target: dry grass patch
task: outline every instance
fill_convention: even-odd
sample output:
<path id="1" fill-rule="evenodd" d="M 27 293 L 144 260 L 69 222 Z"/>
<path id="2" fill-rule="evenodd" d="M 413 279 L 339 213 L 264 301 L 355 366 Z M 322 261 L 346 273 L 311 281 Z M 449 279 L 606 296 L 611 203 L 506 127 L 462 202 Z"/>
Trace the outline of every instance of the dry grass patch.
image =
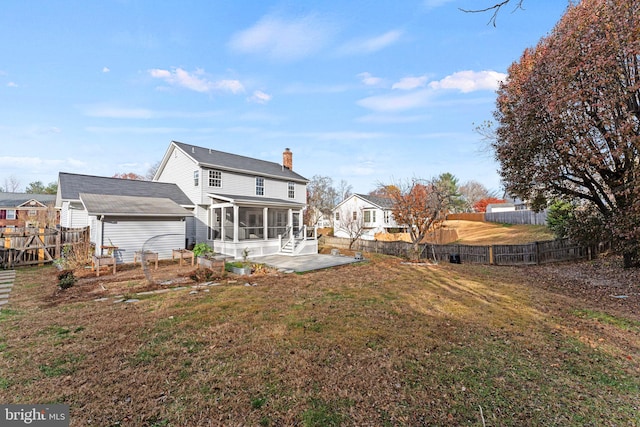
<path id="1" fill-rule="evenodd" d="M 452 221 L 445 221 L 444 226 L 457 231 L 459 239 L 456 243 L 474 245 L 511 244 L 524 244 L 538 241 L 553 240 L 555 237 L 548 227 L 541 225 L 521 225 L 503 224 L 484 222 L 454 220 Z"/>
<path id="2" fill-rule="evenodd" d="M 192 294 L 190 289 L 147 296 L 136 303 L 114 303 L 113 296 L 125 288 L 133 292 L 150 286 L 132 277 L 101 284 L 109 290 L 109 300 L 96 302 L 98 284 L 79 281 L 66 298 L 55 286 L 55 270 L 48 268 L 19 270 L 9 306 L 0 312 L 0 401 L 11 403 L 63 402 L 71 405 L 72 425 L 200 426 L 205 425 L 325 426 L 336 425 L 534 425 L 634 425 L 640 405 L 640 345 L 636 328 L 638 296 L 606 303 L 584 290 L 584 282 L 554 283 L 551 269 L 441 264 L 437 266 L 406 265 L 396 258 L 365 253 L 370 262 L 298 275 L 267 274 L 250 280 L 256 287 L 226 280 Z"/>

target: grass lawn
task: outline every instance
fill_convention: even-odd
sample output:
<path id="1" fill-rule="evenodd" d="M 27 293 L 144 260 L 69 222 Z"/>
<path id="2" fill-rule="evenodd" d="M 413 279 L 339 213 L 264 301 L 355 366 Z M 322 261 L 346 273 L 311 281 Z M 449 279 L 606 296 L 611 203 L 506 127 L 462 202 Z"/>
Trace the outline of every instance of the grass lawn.
<path id="1" fill-rule="evenodd" d="M 154 288 L 145 283 L 144 276 L 84 278 L 67 291 L 57 290 L 55 268 L 19 269 L 9 304 L 0 311 L 0 403 L 69 403 L 72 426 L 204 426 L 209 425 L 298 426 L 635 426 L 640 424 L 640 287 L 614 288 L 557 273 L 572 268 L 582 272 L 599 266 L 586 262 L 578 266 L 516 268 L 451 264 L 429 265 L 407 264 L 393 257 L 365 253 L 368 262 L 303 274 L 266 273 L 248 279 L 220 280 L 218 286 L 136 296 L 139 301 L 117 303 L 116 293 L 130 297 L 140 290 Z M 610 297 L 624 291 L 627 298 Z M 175 271 L 174 264 L 160 267 Z"/>

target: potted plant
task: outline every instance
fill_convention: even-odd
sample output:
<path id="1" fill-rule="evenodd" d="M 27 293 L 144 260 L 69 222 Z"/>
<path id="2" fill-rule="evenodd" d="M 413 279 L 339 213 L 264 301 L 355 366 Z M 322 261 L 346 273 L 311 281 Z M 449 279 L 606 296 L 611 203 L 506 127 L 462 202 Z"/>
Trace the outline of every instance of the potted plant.
<path id="1" fill-rule="evenodd" d="M 232 262 L 227 264 L 229 270 L 235 274 L 242 275 L 251 275 L 251 264 L 248 259 L 249 252 L 250 252 L 248 248 L 245 248 L 242 253 L 243 261 L 238 261 Z"/>

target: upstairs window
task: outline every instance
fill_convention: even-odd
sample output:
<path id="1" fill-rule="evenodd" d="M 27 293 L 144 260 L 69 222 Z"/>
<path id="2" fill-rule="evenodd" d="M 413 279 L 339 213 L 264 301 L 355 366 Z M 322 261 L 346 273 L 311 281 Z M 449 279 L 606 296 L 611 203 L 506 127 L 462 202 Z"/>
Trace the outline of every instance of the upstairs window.
<path id="1" fill-rule="evenodd" d="M 199 171 L 195 170 L 193 174 L 194 182 L 194 186 L 199 186 Z"/>
<path id="2" fill-rule="evenodd" d="M 357 211 L 353 211 L 352 213 L 352 217 L 353 221 L 357 221 L 358 215 L 357 216 Z"/>
<path id="3" fill-rule="evenodd" d="M 213 170 L 209 170 L 209 179 L 208 177 L 209 183 L 209 187 L 216 187 L 220 188 L 222 187 L 221 182 L 222 177 L 220 171 Z"/>
<path id="4" fill-rule="evenodd" d="M 6 213 L 6 219 L 9 220 L 15 220 L 16 218 L 16 210 L 7 210 Z"/>
<path id="5" fill-rule="evenodd" d="M 293 199 L 295 198 L 295 184 L 292 182 L 288 182 L 288 198 Z"/>
<path id="6" fill-rule="evenodd" d="M 338 221 L 340 220 L 340 214 L 341 213 L 337 212 L 335 214 L 335 220 Z"/>
<path id="7" fill-rule="evenodd" d="M 261 196 L 265 195 L 264 194 L 264 178 L 260 177 L 256 177 L 256 195 Z"/>

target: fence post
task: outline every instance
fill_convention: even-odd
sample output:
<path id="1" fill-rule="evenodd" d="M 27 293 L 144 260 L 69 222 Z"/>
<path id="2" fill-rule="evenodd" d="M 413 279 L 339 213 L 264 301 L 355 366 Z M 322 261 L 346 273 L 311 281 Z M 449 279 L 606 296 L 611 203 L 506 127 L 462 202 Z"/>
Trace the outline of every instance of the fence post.
<path id="1" fill-rule="evenodd" d="M 537 241 L 535 242 L 535 246 L 536 252 L 535 250 L 536 261 L 536 265 L 539 265 L 540 263 L 540 255 L 539 242 Z"/>
<path id="2" fill-rule="evenodd" d="M 494 249 L 493 245 L 490 245 L 489 248 L 489 265 L 493 265 L 494 263 Z"/>

